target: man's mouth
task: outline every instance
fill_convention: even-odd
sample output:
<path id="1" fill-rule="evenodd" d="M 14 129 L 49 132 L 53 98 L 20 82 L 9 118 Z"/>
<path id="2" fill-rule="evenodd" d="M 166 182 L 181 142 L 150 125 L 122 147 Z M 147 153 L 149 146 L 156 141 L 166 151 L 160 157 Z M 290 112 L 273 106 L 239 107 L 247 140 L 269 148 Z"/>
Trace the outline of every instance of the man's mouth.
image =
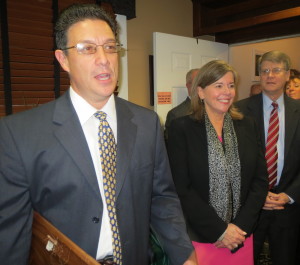
<path id="1" fill-rule="evenodd" d="M 106 73 L 107 74 L 100 74 L 96 76 L 96 80 L 97 79 L 101 81 L 104 81 L 109 79 L 110 78 L 110 74 Z"/>

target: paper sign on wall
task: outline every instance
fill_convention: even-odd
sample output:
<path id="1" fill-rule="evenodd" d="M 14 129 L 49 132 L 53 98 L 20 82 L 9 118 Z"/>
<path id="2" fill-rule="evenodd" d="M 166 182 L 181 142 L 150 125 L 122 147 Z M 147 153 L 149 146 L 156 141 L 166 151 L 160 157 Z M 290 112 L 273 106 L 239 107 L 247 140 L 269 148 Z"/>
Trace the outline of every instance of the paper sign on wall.
<path id="1" fill-rule="evenodd" d="M 172 93 L 170 92 L 157 92 L 157 104 L 172 104 Z"/>

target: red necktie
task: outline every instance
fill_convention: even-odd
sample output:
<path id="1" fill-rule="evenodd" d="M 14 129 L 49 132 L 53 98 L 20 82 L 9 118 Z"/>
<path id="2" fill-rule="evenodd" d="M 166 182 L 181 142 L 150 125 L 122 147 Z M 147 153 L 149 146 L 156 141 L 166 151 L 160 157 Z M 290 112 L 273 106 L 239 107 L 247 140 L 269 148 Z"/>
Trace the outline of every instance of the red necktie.
<path id="1" fill-rule="evenodd" d="M 269 123 L 268 134 L 267 138 L 266 151 L 265 158 L 266 158 L 268 174 L 269 182 L 269 189 L 272 189 L 276 183 L 277 177 L 277 163 L 278 157 L 277 146 L 279 131 L 279 127 L 278 108 L 278 104 L 275 102 L 272 103 L 273 109 L 271 112 Z"/>

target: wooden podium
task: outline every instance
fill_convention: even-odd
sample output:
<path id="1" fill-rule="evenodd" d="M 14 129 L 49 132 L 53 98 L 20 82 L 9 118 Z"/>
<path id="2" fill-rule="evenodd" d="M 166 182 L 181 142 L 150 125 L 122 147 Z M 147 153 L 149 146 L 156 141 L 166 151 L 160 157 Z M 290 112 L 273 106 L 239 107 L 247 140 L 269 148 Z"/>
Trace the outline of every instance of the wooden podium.
<path id="1" fill-rule="evenodd" d="M 44 218 L 35 211 L 34 216 L 32 230 L 32 240 L 30 252 L 29 264 L 32 265 L 99 265 L 99 263 L 92 257 L 88 254 L 62 233 Z"/>

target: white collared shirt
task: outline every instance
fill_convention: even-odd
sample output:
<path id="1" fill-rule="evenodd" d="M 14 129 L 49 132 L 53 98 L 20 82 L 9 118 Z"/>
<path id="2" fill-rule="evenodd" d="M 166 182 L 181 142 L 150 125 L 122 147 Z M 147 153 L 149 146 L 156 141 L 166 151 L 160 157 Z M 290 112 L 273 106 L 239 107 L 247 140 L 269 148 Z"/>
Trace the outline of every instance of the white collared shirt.
<path id="1" fill-rule="evenodd" d="M 113 253 L 112 240 L 112 236 L 110 224 L 107 210 L 107 206 L 105 201 L 103 185 L 103 179 L 101 167 L 99 148 L 98 139 L 98 131 L 99 121 L 94 115 L 98 110 L 92 106 L 83 98 L 79 95 L 70 87 L 70 95 L 71 101 L 74 107 L 77 114 L 85 136 L 90 152 L 93 162 L 103 203 L 103 213 L 100 233 L 96 259 L 100 259 L 104 257 Z M 115 100 L 113 94 L 105 105 L 101 110 L 107 114 L 107 120 L 114 134 L 115 140 L 117 144 L 117 121 L 116 117 Z"/>
<path id="2" fill-rule="evenodd" d="M 282 172 L 282 171 L 284 164 L 284 150 L 285 128 L 285 113 L 284 98 L 283 93 L 276 101 L 278 105 L 279 130 L 279 136 L 277 144 L 278 159 L 277 168 L 277 181 L 275 185 L 278 185 Z M 268 96 L 263 93 L 263 105 L 264 119 L 265 139 L 265 143 L 267 143 L 268 130 L 269 124 L 270 115 L 273 108 L 272 104 L 273 102 Z"/>

